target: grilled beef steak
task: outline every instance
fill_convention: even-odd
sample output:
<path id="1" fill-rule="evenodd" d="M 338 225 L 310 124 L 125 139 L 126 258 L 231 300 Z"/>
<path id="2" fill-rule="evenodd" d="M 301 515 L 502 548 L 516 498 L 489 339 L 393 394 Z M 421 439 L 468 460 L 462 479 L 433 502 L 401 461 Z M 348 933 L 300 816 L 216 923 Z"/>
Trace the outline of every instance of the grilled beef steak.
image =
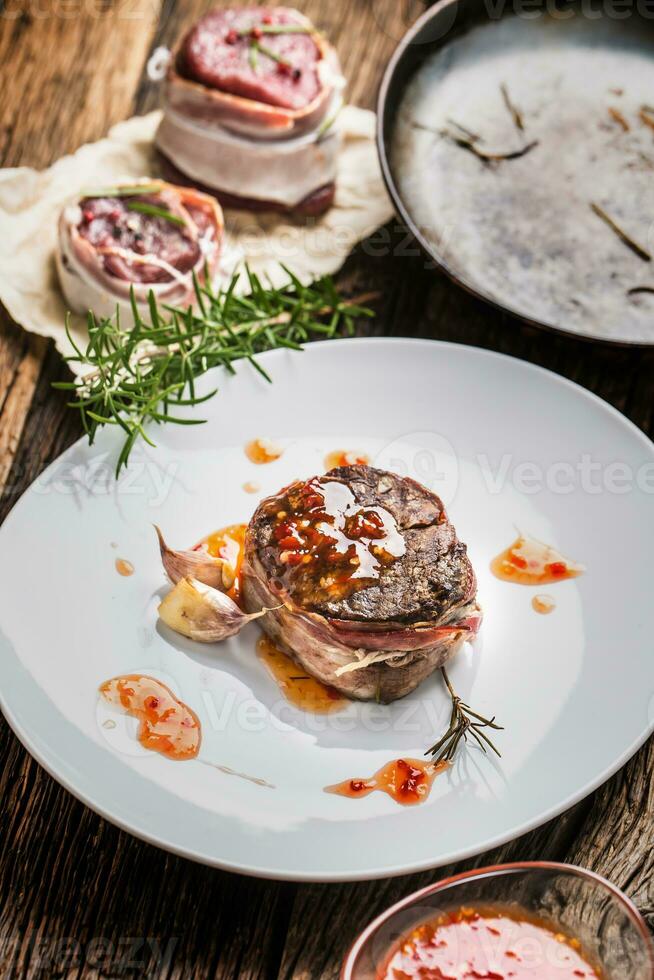
<path id="1" fill-rule="evenodd" d="M 248 611 L 284 604 L 264 618 L 262 626 L 275 642 L 296 659 L 306 671 L 351 697 L 389 702 L 405 695 L 454 654 L 466 637 L 474 636 L 482 616 L 475 600 L 477 583 L 464 546 L 458 539 L 439 498 L 415 481 L 367 466 L 345 466 L 305 482 L 296 482 L 260 504 L 247 529 L 242 592 Z"/>
<path id="2" fill-rule="evenodd" d="M 60 218 L 57 263 L 62 286 L 69 308 L 84 314 L 90 309 L 99 317 L 113 315 L 118 304 L 128 315 L 131 311 L 130 290 L 133 286 L 137 305 L 145 312 L 150 289 L 161 301 L 184 306 L 193 298 L 193 271 L 202 282 L 207 268 L 211 278 L 217 271 L 223 232 L 222 212 L 213 198 L 193 190 L 176 188 L 162 181 L 148 181 L 147 184 L 118 187 L 105 194 L 83 197 L 78 203 L 65 208 Z"/>
<path id="3" fill-rule="evenodd" d="M 211 11 L 193 27 L 173 54 L 164 89 L 165 113 L 155 140 L 167 174 L 179 173 L 179 180 L 207 188 L 227 205 L 315 214 L 331 205 L 339 141 L 336 127 L 324 127 L 340 106 L 342 81 L 336 52 L 303 15 L 291 8 L 247 8 Z"/>

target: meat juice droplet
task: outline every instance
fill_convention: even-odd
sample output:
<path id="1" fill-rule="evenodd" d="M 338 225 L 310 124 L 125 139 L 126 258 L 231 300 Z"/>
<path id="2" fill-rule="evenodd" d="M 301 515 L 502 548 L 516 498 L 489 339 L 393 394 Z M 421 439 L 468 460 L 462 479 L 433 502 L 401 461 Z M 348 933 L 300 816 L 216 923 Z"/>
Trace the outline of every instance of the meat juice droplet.
<path id="1" fill-rule="evenodd" d="M 267 636 L 262 636 L 257 643 L 257 654 L 279 686 L 280 690 L 289 702 L 302 710 L 316 714 L 327 714 L 343 709 L 349 702 L 339 692 L 311 676 L 290 657 L 276 646 Z"/>
<path id="2" fill-rule="evenodd" d="M 201 740 L 201 726 L 198 717 L 188 706 L 178 699 L 166 685 L 147 675 L 134 674 L 119 676 L 105 682 L 99 688 L 100 695 L 107 702 L 122 709 L 139 720 L 138 740 L 146 749 L 154 751 L 174 760 L 187 760 L 195 758 L 199 751 Z"/>
<path id="3" fill-rule="evenodd" d="M 115 567 L 118 574 L 124 577 L 130 577 L 134 572 L 134 565 L 126 559 L 118 558 L 115 561 Z"/>
<path id="4" fill-rule="evenodd" d="M 270 463 L 281 457 L 283 450 L 278 444 L 267 438 L 257 438 L 247 443 L 244 449 L 247 458 L 252 462 L 259 465 Z"/>
<path id="5" fill-rule="evenodd" d="M 531 603 L 533 608 L 537 613 L 545 615 L 550 613 L 555 609 L 556 605 L 555 601 L 551 596 L 543 594 L 533 596 Z"/>
<path id="6" fill-rule="evenodd" d="M 369 465 L 370 459 L 366 453 L 349 450 L 342 450 L 338 449 L 331 452 L 326 455 L 324 461 L 325 470 L 328 471 L 334 468 L 356 465 Z"/>
<path id="7" fill-rule="evenodd" d="M 242 489 L 247 493 L 251 494 L 255 494 L 259 492 L 261 488 L 260 485 L 255 482 L 251 481 L 247 481 L 242 485 Z"/>
<path id="8" fill-rule="evenodd" d="M 368 795 L 375 790 L 387 793 L 394 801 L 402 805 L 415 805 L 425 802 L 429 795 L 436 776 L 449 767 L 449 763 L 443 762 L 436 764 L 408 758 L 392 760 L 368 778 L 350 778 L 341 783 L 325 787 L 325 792 L 355 798 L 360 798 Z"/>
<path id="9" fill-rule="evenodd" d="M 504 581 L 525 585 L 540 585 L 551 584 L 579 576 L 586 570 L 584 566 L 568 559 L 555 549 L 531 537 L 520 535 L 511 545 L 491 561 L 490 569 L 496 577 Z"/>
<path id="10" fill-rule="evenodd" d="M 577 939 L 555 930 L 545 920 L 514 906 L 506 910 L 501 906 L 466 907 L 450 909 L 401 937 L 390 949 L 383 967 L 378 976 L 380 980 L 396 980 L 400 977 L 453 977 L 464 980 L 554 980 L 600 980 L 601 975 L 582 954 L 581 945 Z"/>

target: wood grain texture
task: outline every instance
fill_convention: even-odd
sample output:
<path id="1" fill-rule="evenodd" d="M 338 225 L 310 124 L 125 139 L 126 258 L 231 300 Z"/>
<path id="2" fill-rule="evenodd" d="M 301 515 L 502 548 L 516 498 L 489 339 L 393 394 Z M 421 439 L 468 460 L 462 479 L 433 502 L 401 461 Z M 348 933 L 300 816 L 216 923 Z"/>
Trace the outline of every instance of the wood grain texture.
<path id="1" fill-rule="evenodd" d="M 300 886 L 259 881 L 209 870 L 145 845 L 95 816 L 55 783 L 28 756 L 2 720 L 0 736 L 0 977 L 17 977 L 129 977 L 324 980 L 337 977 L 341 958 L 358 929 L 388 904 L 441 876 L 439 871 L 370 883 Z M 7 0 L 0 12 L 0 61 L 8 84 L 0 101 L 0 162 L 43 166 L 87 140 L 97 138 L 118 118 L 155 107 L 159 95 L 142 74 L 148 51 L 160 44 L 169 44 L 209 5 L 203 0 L 34 0 Z M 362 328 L 365 333 L 439 338 L 499 350 L 541 364 L 577 381 L 615 405 L 652 435 L 654 355 L 606 349 L 530 329 L 488 308 L 434 273 L 395 221 L 356 249 L 340 276 L 341 287 L 357 291 L 379 290 L 378 317 Z M 548 858 L 576 861 L 604 873 L 635 898 L 654 926 L 652 880 L 654 747 L 650 744 L 590 799 L 536 831 L 455 869 L 505 860 Z M 39 472 L 80 434 L 76 416 L 65 409 L 65 396 L 50 389 L 51 382 L 66 376 L 66 369 L 50 343 L 29 339 L 2 313 L 0 317 L 0 520 Z M 402 31 L 424 7 L 413 0 L 310 0 L 298 4 L 334 37 L 350 80 L 353 100 L 372 106 L 381 71 Z"/>

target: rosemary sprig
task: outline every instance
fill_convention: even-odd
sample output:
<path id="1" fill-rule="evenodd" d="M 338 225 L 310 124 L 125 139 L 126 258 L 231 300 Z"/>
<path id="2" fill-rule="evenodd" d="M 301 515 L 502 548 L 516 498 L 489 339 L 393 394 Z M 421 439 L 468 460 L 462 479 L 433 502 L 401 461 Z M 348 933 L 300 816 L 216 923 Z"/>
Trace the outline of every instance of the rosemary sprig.
<path id="1" fill-rule="evenodd" d="M 502 726 L 495 723 L 495 717 L 488 719 L 482 716 L 470 708 L 456 693 L 452 686 L 445 667 L 441 667 L 441 672 L 452 701 L 452 705 L 449 726 L 445 734 L 424 754 L 434 756 L 433 763 L 437 764 L 441 762 L 449 762 L 453 759 L 460 744 L 468 741 L 468 736 L 472 737 L 483 751 L 487 752 L 489 747 L 497 756 L 501 755 L 489 737 L 485 734 L 484 729 L 503 730 Z"/>
<path id="2" fill-rule="evenodd" d="M 500 90 L 503 101 L 511 117 L 516 128 L 519 132 L 523 132 L 525 127 L 521 112 L 517 108 L 512 101 L 507 87 L 504 83 L 500 85 Z"/>
<path id="3" fill-rule="evenodd" d="M 142 195 L 161 192 L 161 184 L 134 184 L 136 185 L 108 186 L 89 189 L 82 191 L 81 198 L 112 197 L 125 197 Z"/>
<path id="4" fill-rule="evenodd" d="M 254 29 L 257 33 L 271 35 L 296 34 L 306 34 L 315 33 L 315 29 L 309 26 L 294 24 L 281 24 L 273 25 L 259 24 L 249 28 L 243 29 L 237 32 L 240 37 L 245 37 L 251 35 Z"/>
<path id="5" fill-rule="evenodd" d="M 162 207 L 145 202 L 134 201 L 130 201 L 126 204 L 128 210 L 145 214 L 150 216 L 159 217 L 177 226 L 184 227 L 185 223 L 184 219 L 177 215 Z"/>
<path id="6" fill-rule="evenodd" d="M 272 49 L 254 40 L 251 45 L 256 48 L 257 51 L 279 64 L 289 64 L 288 59 L 280 55 Z"/>
<path id="7" fill-rule="evenodd" d="M 451 132 L 446 131 L 442 134 L 459 147 L 468 151 L 484 162 L 488 163 L 513 160 L 518 159 L 526 155 L 539 145 L 539 140 L 534 140 L 513 151 L 507 152 L 489 152 L 481 149 L 476 145 L 480 138 L 471 139 Z"/>
<path id="8" fill-rule="evenodd" d="M 362 304 L 375 297 L 372 293 L 349 302 L 341 298 L 331 278 L 325 277 L 307 287 L 284 266 L 289 281 L 279 289 L 263 285 L 258 276 L 246 268 L 249 294 L 236 296 L 235 289 L 240 273 L 235 274 L 226 288 L 215 291 L 195 277 L 196 309 L 159 305 L 150 291 L 148 321 L 140 313 L 132 290 L 133 327 L 123 328 L 118 310 L 112 318 L 97 319 L 91 312 L 88 316 L 88 343 L 83 351 L 73 339 L 68 318 L 65 329 L 75 353 L 66 360 L 81 364 L 87 371 L 74 381 L 54 382 L 54 387 L 73 393 L 69 406 L 79 411 L 84 429 L 91 444 L 100 428 L 108 424 L 120 427 L 126 436 L 116 465 L 116 476 L 127 463 L 132 449 L 138 438 L 155 445 L 145 430 L 146 423 L 197 424 L 205 420 L 174 415 L 176 406 L 198 405 L 216 394 L 216 389 L 202 396 L 195 392 L 196 378 L 217 365 L 235 374 L 234 362 L 246 359 L 267 381 L 271 379 L 257 360 L 258 353 L 281 347 L 300 350 L 303 343 L 314 338 L 353 334 L 355 319 L 373 314 Z"/>
<path id="9" fill-rule="evenodd" d="M 592 210 L 615 234 L 628 248 L 642 260 L 646 262 L 651 262 L 652 260 L 650 253 L 634 240 L 595 202 L 591 202 L 590 206 Z"/>

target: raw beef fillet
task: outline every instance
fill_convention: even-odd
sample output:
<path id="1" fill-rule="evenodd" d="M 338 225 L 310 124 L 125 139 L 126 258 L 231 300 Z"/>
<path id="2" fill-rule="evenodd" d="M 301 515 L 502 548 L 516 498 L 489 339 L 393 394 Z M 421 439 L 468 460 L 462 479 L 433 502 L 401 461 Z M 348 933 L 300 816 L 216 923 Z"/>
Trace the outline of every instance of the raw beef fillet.
<path id="1" fill-rule="evenodd" d="M 195 190 L 178 188 L 161 181 L 149 181 L 143 184 L 125 185 L 90 193 L 64 209 L 60 218 L 57 262 L 60 279 L 66 300 L 71 310 L 82 313 L 92 310 L 98 316 L 112 316 L 117 306 L 131 313 L 130 291 L 133 287 L 137 306 L 146 311 L 150 289 L 158 300 L 183 306 L 194 300 L 193 273 L 203 282 L 206 270 L 212 279 L 218 269 L 223 229 L 222 211 L 214 199 Z"/>
<path id="2" fill-rule="evenodd" d="M 339 139 L 335 118 L 342 103 L 343 80 L 335 50 L 304 16 L 292 8 L 249 8 L 211 11 L 193 27 L 173 53 L 164 88 L 165 113 L 155 140 L 167 175 L 211 190 L 224 204 L 254 210 L 272 210 L 315 215 L 327 210 L 333 199 Z"/>

